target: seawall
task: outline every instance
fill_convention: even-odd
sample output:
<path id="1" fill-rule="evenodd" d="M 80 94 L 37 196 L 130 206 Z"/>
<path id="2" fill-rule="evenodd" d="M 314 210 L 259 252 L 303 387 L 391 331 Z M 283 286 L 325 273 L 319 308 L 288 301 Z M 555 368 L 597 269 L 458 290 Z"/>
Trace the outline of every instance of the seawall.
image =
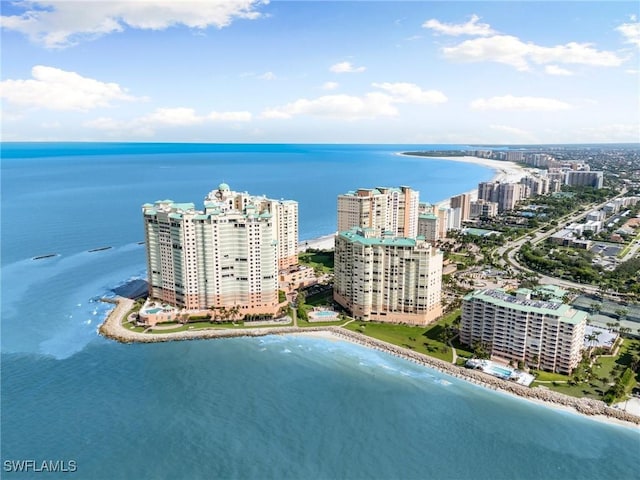
<path id="1" fill-rule="evenodd" d="M 542 388 L 531 388 L 494 377 L 483 372 L 462 367 L 370 337 L 336 326 L 312 327 L 286 327 L 241 329 L 197 330 L 158 334 L 143 333 L 130 331 L 122 326 L 122 321 L 127 313 L 133 308 L 134 300 L 121 298 L 107 300 L 116 305 L 99 328 L 99 333 L 106 337 L 122 343 L 156 343 L 161 342 L 242 337 L 257 337 L 269 335 L 304 334 L 310 332 L 329 332 L 337 338 L 388 353 L 434 369 L 460 379 L 495 390 L 498 390 L 532 400 L 544 402 L 548 404 L 572 409 L 581 414 L 592 416 L 601 416 L 635 425 L 640 425 L 640 417 L 611 407 L 599 400 L 573 397 Z"/>

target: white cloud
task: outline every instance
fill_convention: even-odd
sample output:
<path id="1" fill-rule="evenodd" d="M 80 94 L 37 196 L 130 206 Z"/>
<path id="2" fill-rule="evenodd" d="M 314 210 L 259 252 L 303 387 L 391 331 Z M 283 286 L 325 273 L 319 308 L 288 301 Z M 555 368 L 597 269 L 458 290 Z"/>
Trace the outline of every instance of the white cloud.
<path id="1" fill-rule="evenodd" d="M 616 30 L 622 34 L 625 39 L 625 43 L 630 43 L 640 47 L 640 22 L 636 22 L 635 16 L 632 16 L 633 23 L 625 23 L 617 27 Z"/>
<path id="2" fill-rule="evenodd" d="M 386 83 L 373 83 L 372 85 L 385 91 L 392 96 L 392 101 L 399 103 L 422 104 L 437 104 L 446 102 L 447 98 L 442 92 L 435 90 L 423 90 L 418 86 L 414 84 L 401 82 L 397 83 Z"/>
<path id="3" fill-rule="evenodd" d="M 545 73 L 550 74 L 548 75 L 565 76 L 572 76 L 573 74 L 572 72 L 566 69 L 564 69 L 556 65 L 546 65 L 545 68 Z"/>
<path id="4" fill-rule="evenodd" d="M 571 42 L 566 44 L 549 47 L 524 42 L 516 37 L 507 35 L 497 35 L 486 38 L 479 38 L 465 41 L 453 47 L 446 47 L 442 50 L 445 57 L 451 60 L 466 62 L 474 62 L 491 61 L 510 65 L 521 71 L 529 70 L 531 62 L 538 64 L 563 63 L 568 64 L 579 64 L 595 66 L 619 66 L 624 60 L 612 52 L 596 50 L 591 44 Z"/>
<path id="5" fill-rule="evenodd" d="M 235 122 L 246 122 L 251 121 L 252 117 L 252 113 L 245 111 L 233 111 L 231 112 L 212 112 L 207 115 L 207 119 L 212 121 Z"/>
<path id="6" fill-rule="evenodd" d="M 199 115 L 193 108 L 179 107 L 173 108 L 158 108 L 149 114 L 126 121 L 121 121 L 106 117 L 101 117 L 85 122 L 83 126 L 104 131 L 127 135 L 131 132 L 148 137 L 153 135 L 157 127 L 189 127 L 214 122 L 225 122 L 230 123 L 247 122 L 251 120 L 252 116 L 250 112 L 211 112 L 205 115 Z"/>
<path id="7" fill-rule="evenodd" d="M 124 1 L 120 0 L 87 2 L 60 0 L 35 0 L 21 2 L 27 10 L 21 15 L 1 16 L 2 27 L 23 33 L 36 43 L 40 43 L 49 48 L 63 47 L 72 45 L 82 38 L 93 38 L 110 33 L 122 31 L 126 27 L 153 30 L 161 30 L 177 25 L 184 25 L 191 28 L 204 29 L 211 27 L 222 28 L 227 26 L 235 19 L 254 19 L 260 17 L 257 7 L 269 0 L 199 0 L 195 1 L 153 0 Z"/>
<path id="8" fill-rule="evenodd" d="M 340 83 L 328 81 L 330 82 L 326 82 L 322 85 L 322 89 L 325 90 L 334 90 L 338 88 Z"/>
<path id="9" fill-rule="evenodd" d="M 303 115 L 353 120 L 365 118 L 373 118 L 383 116 L 397 116 L 397 110 L 392 104 L 393 99 L 389 96 L 378 92 L 372 92 L 361 96 L 339 95 L 329 95 L 310 100 L 306 99 L 301 99 L 283 106 L 267 110 L 262 113 L 262 118 L 277 119 L 284 119 L 299 115 Z"/>
<path id="10" fill-rule="evenodd" d="M 542 97 L 532 97 L 526 96 L 522 97 L 518 97 L 510 95 L 506 96 L 476 99 L 470 103 L 470 108 L 474 110 L 496 110 L 519 111 L 557 111 L 572 108 L 568 103 L 554 99 Z"/>
<path id="11" fill-rule="evenodd" d="M 184 126 L 199 125 L 208 121 L 219 122 L 246 122 L 251 120 L 252 116 L 250 112 L 243 111 L 231 112 L 211 112 L 205 115 L 198 115 L 193 108 L 177 107 L 175 108 L 159 108 L 150 114 L 133 120 L 133 124 Z"/>
<path id="12" fill-rule="evenodd" d="M 5 80 L 0 83 L 0 97 L 5 98 L 8 102 L 19 106 L 54 110 L 87 111 L 96 108 L 110 106 L 113 101 L 130 101 L 143 99 L 131 96 L 119 85 L 115 83 L 107 83 L 82 76 L 75 72 L 67 71 L 52 67 L 38 65 L 33 67 L 31 71 L 33 79 L 21 80 Z"/>
<path id="13" fill-rule="evenodd" d="M 519 140 L 524 141 L 532 141 L 535 139 L 534 135 L 530 132 L 519 128 L 503 125 L 490 125 L 489 127 L 490 129 L 505 133 L 511 136 L 511 138 L 515 137 Z M 506 143 L 511 143 L 507 141 Z"/>
<path id="14" fill-rule="evenodd" d="M 124 124 L 112 118 L 106 117 L 100 117 L 95 119 L 84 122 L 85 127 L 93 128 L 101 130 L 114 130 L 124 128 Z"/>
<path id="15" fill-rule="evenodd" d="M 314 99 L 300 99 L 286 105 L 266 110 L 261 114 L 261 118 L 274 119 L 286 119 L 298 115 L 305 115 L 353 120 L 365 118 L 370 118 L 396 116 L 399 110 L 393 105 L 397 103 L 410 104 L 437 104 L 446 102 L 447 98 L 443 93 L 436 90 L 422 90 L 419 86 L 409 83 L 386 83 L 372 83 L 373 87 L 382 89 L 385 93 L 375 91 L 367 93 L 361 96 L 341 95 L 327 95 Z M 333 88 L 332 82 L 327 86 Z"/>
<path id="16" fill-rule="evenodd" d="M 269 80 L 274 80 L 277 78 L 275 74 L 272 72 L 270 71 L 258 76 L 257 78 L 264 80 L 271 81 Z"/>
<path id="17" fill-rule="evenodd" d="M 592 127 L 584 128 L 575 133 L 575 138 L 582 138 L 589 139 L 588 142 L 599 143 L 630 142 L 636 143 L 640 137 L 640 125 L 636 124 L 611 124 L 607 125 L 602 125 L 598 127 Z"/>
<path id="18" fill-rule="evenodd" d="M 483 23 L 478 23 L 480 17 L 474 14 L 473 14 L 468 22 L 461 24 L 451 24 L 443 23 L 436 19 L 430 19 L 423 23 L 422 27 L 425 28 L 430 29 L 439 34 L 454 36 L 466 35 L 479 36 L 488 36 L 496 33 L 490 26 L 489 24 Z"/>
<path id="19" fill-rule="evenodd" d="M 148 124 L 180 126 L 189 126 L 199 124 L 204 122 L 205 118 L 196 114 L 194 109 L 179 107 L 177 108 L 159 108 L 150 114 L 137 120 L 138 122 Z"/>
<path id="20" fill-rule="evenodd" d="M 367 67 L 359 66 L 361 67 L 356 67 L 351 64 L 351 62 L 346 61 L 335 64 L 330 67 L 330 71 L 336 73 L 361 73 L 365 71 Z"/>
<path id="21" fill-rule="evenodd" d="M 41 123 L 40 127 L 47 129 L 57 129 L 62 127 L 62 123 L 61 123 L 58 121 L 55 121 L 51 122 L 45 122 Z"/>

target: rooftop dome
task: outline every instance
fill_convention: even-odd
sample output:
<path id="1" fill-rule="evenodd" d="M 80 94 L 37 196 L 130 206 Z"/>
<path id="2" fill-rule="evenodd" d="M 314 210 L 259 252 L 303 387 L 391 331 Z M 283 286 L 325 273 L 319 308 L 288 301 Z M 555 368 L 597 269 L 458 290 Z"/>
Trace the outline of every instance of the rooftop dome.
<path id="1" fill-rule="evenodd" d="M 218 190 L 223 191 L 229 191 L 230 189 L 229 185 L 225 183 L 220 183 L 218 187 Z"/>

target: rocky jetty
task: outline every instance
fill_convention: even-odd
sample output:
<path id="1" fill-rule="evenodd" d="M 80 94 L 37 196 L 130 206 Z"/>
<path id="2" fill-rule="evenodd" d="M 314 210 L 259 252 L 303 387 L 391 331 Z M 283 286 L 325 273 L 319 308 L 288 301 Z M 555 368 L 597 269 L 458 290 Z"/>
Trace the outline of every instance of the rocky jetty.
<path id="1" fill-rule="evenodd" d="M 613 408 L 598 400 L 573 397 L 543 388 L 531 388 L 509 381 L 497 378 L 480 371 L 465 368 L 416 352 L 336 326 L 322 327 L 283 327 L 240 329 L 212 329 L 152 334 L 131 331 L 122 326 L 123 319 L 133 307 L 134 301 L 126 298 L 102 299 L 116 305 L 99 329 L 100 334 L 122 343 L 149 343 L 203 339 L 212 339 L 238 337 L 253 337 L 314 332 L 329 332 L 337 338 L 382 351 L 440 371 L 447 374 L 491 389 L 498 390 L 525 398 L 544 402 L 558 406 L 567 407 L 586 415 L 599 415 L 640 426 L 640 417 L 624 411 Z"/>
<path id="2" fill-rule="evenodd" d="M 589 398 L 579 398 L 566 395 L 543 388 L 532 388 L 523 386 L 511 381 L 503 380 L 480 371 L 457 366 L 450 363 L 396 346 L 361 334 L 337 327 L 327 327 L 334 335 L 370 348 L 378 349 L 435 369 L 452 376 L 496 390 L 500 390 L 505 392 L 523 397 L 573 409 L 582 414 L 589 415 L 600 415 L 628 422 L 640 426 L 640 417 L 624 411 L 610 407 L 604 402 Z"/>

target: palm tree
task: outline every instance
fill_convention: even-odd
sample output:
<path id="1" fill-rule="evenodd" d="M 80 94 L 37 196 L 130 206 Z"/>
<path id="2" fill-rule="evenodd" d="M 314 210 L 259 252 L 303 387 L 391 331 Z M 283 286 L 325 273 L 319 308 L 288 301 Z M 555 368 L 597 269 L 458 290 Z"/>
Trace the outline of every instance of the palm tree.
<path id="1" fill-rule="evenodd" d="M 631 332 L 631 328 L 627 327 L 620 327 L 619 329 L 619 333 L 623 336 Z"/>
<path id="2" fill-rule="evenodd" d="M 628 309 L 624 308 L 620 308 L 615 310 L 615 314 L 617 315 L 618 320 L 622 320 L 626 317 L 628 313 Z"/>
<path id="3" fill-rule="evenodd" d="M 532 362 L 534 367 L 538 370 L 539 369 L 540 359 L 538 354 L 534 354 L 532 358 Z"/>
<path id="4" fill-rule="evenodd" d="M 629 366 L 633 371 L 638 372 L 640 368 L 640 356 L 636 355 L 633 355 L 630 363 Z"/>
<path id="5" fill-rule="evenodd" d="M 597 302 L 593 302 L 590 306 L 591 312 L 592 315 L 596 314 L 600 312 L 602 307 L 602 304 Z"/>
<path id="6" fill-rule="evenodd" d="M 240 309 L 238 305 L 234 305 L 234 306 L 230 308 L 230 315 L 233 321 L 234 321 L 239 314 L 240 313 Z"/>
<path id="7" fill-rule="evenodd" d="M 589 353 L 589 357 L 591 357 L 593 350 L 595 344 L 596 344 L 601 333 L 600 331 L 595 330 L 591 333 L 585 336 L 585 340 L 590 344 Z"/>
<path id="8" fill-rule="evenodd" d="M 211 313 L 209 321 L 210 323 L 217 322 L 218 319 L 217 308 L 213 305 L 209 307 L 212 313 Z"/>

